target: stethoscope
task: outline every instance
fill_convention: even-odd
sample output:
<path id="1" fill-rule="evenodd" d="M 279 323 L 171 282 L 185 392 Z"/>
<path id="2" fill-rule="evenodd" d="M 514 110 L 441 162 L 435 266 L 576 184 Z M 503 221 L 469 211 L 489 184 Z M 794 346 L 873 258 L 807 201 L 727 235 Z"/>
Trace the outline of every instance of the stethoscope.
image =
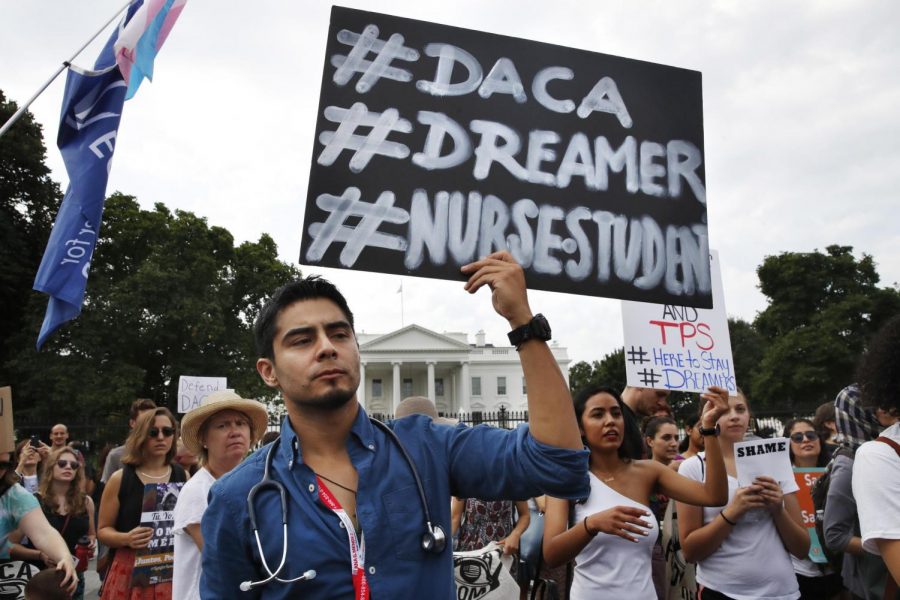
<path id="1" fill-rule="evenodd" d="M 259 581 L 245 581 L 240 584 L 240 590 L 245 591 L 265 585 L 274 580 L 283 583 L 291 583 L 303 580 L 311 580 L 317 576 L 315 570 L 308 570 L 296 578 L 284 580 L 278 577 L 285 566 L 287 555 L 287 494 L 283 484 L 271 478 L 270 473 L 273 457 L 280 444 L 280 438 L 276 438 L 268 450 L 265 461 L 263 477 L 248 493 L 247 499 L 249 518 L 263 566 L 268 577 Z M 254 503 L 257 492 L 269 488 L 278 492 L 281 503 L 283 538 L 281 561 L 273 572 L 267 563 L 260 539 Z M 420 542 L 421 548 L 426 552 L 438 554 L 442 552 L 446 545 L 446 535 L 439 525 L 433 524 L 423 486 L 414 463 L 396 434 L 386 425 L 380 421 L 370 418 L 371 423 L 379 428 L 387 435 L 401 452 L 414 478 L 425 519 L 425 529 Z"/>

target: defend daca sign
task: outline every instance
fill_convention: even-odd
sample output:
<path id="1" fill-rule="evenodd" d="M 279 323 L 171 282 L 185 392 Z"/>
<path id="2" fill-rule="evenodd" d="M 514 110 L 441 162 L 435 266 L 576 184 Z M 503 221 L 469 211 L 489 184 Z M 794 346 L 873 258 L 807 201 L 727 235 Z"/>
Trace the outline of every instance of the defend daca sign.
<path id="1" fill-rule="evenodd" d="M 696 307 L 711 307 L 703 146 L 701 76 L 698 72 L 541 43 L 334 6 L 331 17 L 299 262 L 306 264 L 460 280 L 459 266 L 497 250 L 509 249 L 525 269 L 530 288 Z"/>

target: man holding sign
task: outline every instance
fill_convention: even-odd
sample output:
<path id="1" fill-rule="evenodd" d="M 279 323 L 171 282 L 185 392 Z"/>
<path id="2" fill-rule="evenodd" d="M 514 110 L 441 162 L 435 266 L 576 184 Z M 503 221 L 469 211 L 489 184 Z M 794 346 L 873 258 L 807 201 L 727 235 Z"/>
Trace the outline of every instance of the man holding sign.
<path id="1" fill-rule="evenodd" d="M 547 344 L 551 332 L 544 316 L 531 314 L 522 269 L 507 252 L 500 252 L 462 267 L 469 294 L 490 287 L 494 309 L 509 322 L 511 342 L 517 347 L 528 388 L 529 426 L 510 431 L 496 428 L 441 425 L 422 415 L 409 415 L 386 426 L 370 419 L 356 399 L 360 376 L 359 350 L 351 312 L 343 296 L 331 283 L 315 277 L 297 281 L 278 290 L 261 312 L 255 326 L 259 357 L 256 367 L 265 383 L 283 393 L 288 414 L 278 441 L 262 449 L 213 485 L 201 528 L 205 540 L 201 589 L 202 598 L 235 598 L 244 589 L 247 598 L 370 598 L 400 598 L 455 598 L 449 532 L 451 495 L 486 499 L 530 497 L 548 493 L 565 499 L 588 496 L 587 454 L 583 449 L 567 385 Z"/>

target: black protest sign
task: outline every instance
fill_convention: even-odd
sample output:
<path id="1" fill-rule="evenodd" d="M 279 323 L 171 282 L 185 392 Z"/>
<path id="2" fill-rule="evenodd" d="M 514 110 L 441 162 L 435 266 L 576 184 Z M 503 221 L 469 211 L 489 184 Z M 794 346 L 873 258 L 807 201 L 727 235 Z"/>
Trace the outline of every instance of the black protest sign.
<path id="1" fill-rule="evenodd" d="M 530 41 L 337 7 L 331 14 L 300 256 L 303 264 L 460 280 L 459 266 L 499 249 L 509 249 L 525 269 L 530 288 L 661 303 L 711 308 L 703 144 L 701 76 L 698 72 Z"/>

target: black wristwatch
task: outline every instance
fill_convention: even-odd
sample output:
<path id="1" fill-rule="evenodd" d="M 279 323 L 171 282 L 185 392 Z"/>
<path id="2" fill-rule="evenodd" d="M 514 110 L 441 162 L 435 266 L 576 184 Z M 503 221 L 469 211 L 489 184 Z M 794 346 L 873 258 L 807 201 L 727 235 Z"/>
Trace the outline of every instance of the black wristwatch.
<path id="1" fill-rule="evenodd" d="M 508 338 L 511 344 L 516 347 L 517 352 L 523 343 L 531 339 L 537 339 L 547 341 L 551 340 L 551 329 L 547 320 L 542 314 L 536 314 L 528 323 L 515 329 L 508 333 Z"/>
<path id="2" fill-rule="evenodd" d="M 704 437 L 707 436 L 719 436 L 721 430 L 720 426 L 717 422 L 714 427 L 710 428 L 703 428 L 701 424 L 698 429 L 699 434 Z"/>

